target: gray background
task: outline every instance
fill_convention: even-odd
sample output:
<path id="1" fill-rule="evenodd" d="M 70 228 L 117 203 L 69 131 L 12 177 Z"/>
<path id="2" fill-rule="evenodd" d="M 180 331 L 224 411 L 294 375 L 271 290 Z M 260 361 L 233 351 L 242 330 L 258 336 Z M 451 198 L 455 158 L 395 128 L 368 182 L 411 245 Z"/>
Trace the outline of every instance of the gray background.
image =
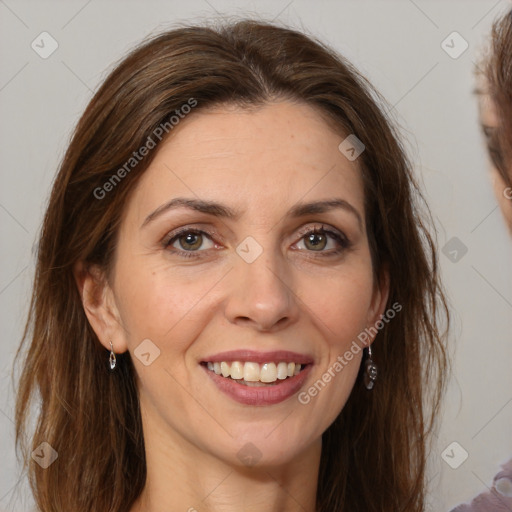
<path id="1" fill-rule="evenodd" d="M 387 98 L 408 142 L 409 152 L 424 186 L 437 223 L 442 271 L 454 313 L 454 327 L 452 337 L 453 373 L 430 460 L 431 510 L 443 511 L 487 488 L 502 464 L 512 456 L 512 381 L 511 372 L 512 244 L 500 215 L 487 174 L 487 160 L 477 122 L 473 71 L 493 18 L 511 6 L 508 1 L 314 1 L 298 0 L 261 1 L 191 0 L 186 2 L 40 1 L 0 0 L 0 144 L 0 225 L 2 246 L 0 272 L 0 378 L 2 392 L 0 400 L 0 510 L 28 511 L 34 507 L 25 482 L 18 485 L 19 469 L 13 448 L 13 387 L 11 383 L 12 358 L 18 345 L 27 308 L 34 265 L 32 250 L 52 181 L 74 125 L 108 70 L 136 43 L 148 34 L 172 27 L 175 21 L 199 21 L 215 16 L 249 14 L 277 20 L 316 35 L 353 61 Z M 442 49 L 441 42 L 455 30 L 470 44 L 468 50 L 454 60 Z M 51 56 L 43 60 L 30 46 L 42 31 L 48 31 L 60 46 Z M 455 263 L 440 251 L 454 236 L 469 250 Z M 456 440 L 460 446 L 444 450 Z M 464 449 L 469 457 L 461 463 Z M 445 460 L 459 466 L 455 470 Z"/>

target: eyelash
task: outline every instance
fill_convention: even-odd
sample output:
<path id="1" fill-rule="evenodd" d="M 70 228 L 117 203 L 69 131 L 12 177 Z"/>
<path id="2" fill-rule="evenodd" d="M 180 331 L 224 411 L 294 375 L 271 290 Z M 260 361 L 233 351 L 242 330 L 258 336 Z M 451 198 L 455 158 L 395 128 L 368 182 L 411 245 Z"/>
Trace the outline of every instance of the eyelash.
<path id="1" fill-rule="evenodd" d="M 486 126 L 482 126 L 483 132 L 484 133 L 487 145 L 487 149 L 491 160 L 496 169 L 502 170 L 504 167 L 504 159 L 500 144 L 497 138 L 497 133 L 495 128 L 490 127 Z"/>
<path id="2" fill-rule="evenodd" d="M 497 169 L 501 169 L 503 166 L 504 161 L 502 152 L 498 145 L 494 145 L 488 144 L 487 148 L 492 162 Z"/>
<path id="3" fill-rule="evenodd" d="M 186 251 L 170 247 L 177 239 L 186 234 L 206 235 L 210 239 L 215 236 L 214 232 L 185 227 L 166 236 L 162 241 L 163 247 L 173 253 L 186 258 L 202 258 L 203 256 L 196 253 L 207 252 L 198 250 L 194 251 Z M 331 230 L 327 229 L 326 230 L 323 225 L 320 229 L 314 228 L 310 228 L 300 231 L 300 240 L 309 235 L 315 234 L 328 235 L 332 237 L 339 245 L 338 248 L 329 252 L 322 251 L 317 254 L 321 257 L 332 257 L 340 254 L 351 247 L 351 243 L 346 236 Z M 308 252 L 317 252 L 315 251 L 305 251 Z"/>

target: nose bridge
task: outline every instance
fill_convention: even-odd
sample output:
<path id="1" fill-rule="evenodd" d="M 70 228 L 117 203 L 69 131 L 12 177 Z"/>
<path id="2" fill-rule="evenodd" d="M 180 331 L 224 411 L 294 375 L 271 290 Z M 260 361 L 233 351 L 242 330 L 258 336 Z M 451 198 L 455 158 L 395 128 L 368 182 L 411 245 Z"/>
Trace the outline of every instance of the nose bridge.
<path id="1" fill-rule="evenodd" d="M 229 302 L 228 312 L 231 321 L 238 321 L 243 318 L 245 322 L 250 320 L 262 328 L 268 329 L 285 318 L 291 319 L 296 315 L 294 295 L 290 281 L 291 276 L 280 252 L 272 241 L 272 235 L 268 232 L 264 235 L 259 236 L 257 241 L 255 237 L 249 236 L 236 247 L 237 256 L 233 275 L 234 283 L 233 293 Z"/>

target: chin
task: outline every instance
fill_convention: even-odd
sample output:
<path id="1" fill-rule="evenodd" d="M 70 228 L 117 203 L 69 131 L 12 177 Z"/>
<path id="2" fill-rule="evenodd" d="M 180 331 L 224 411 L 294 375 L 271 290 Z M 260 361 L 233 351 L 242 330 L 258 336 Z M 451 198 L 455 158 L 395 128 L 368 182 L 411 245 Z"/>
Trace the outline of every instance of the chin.
<path id="1" fill-rule="evenodd" d="M 238 468 L 248 467 L 261 469 L 266 468 L 276 468 L 293 462 L 311 449 L 314 449 L 318 441 L 318 447 L 321 447 L 321 434 L 316 440 L 314 435 L 308 435 L 297 428 L 297 435 L 289 435 L 289 429 L 285 428 L 281 432 L 277 432 L 280 420 L 275 422 L 274 427 L 276 431 L 272 432 L 271 428 L 262 429 L 260 424 L 254 424 L 253 428 L 242 428 L 238 431 L 231 429 L 230 432 L 233 437 L 226 441 L 224 446 L 215 445 L 211 447 L 213 456 L 222 460 L 229 464 Z"/>

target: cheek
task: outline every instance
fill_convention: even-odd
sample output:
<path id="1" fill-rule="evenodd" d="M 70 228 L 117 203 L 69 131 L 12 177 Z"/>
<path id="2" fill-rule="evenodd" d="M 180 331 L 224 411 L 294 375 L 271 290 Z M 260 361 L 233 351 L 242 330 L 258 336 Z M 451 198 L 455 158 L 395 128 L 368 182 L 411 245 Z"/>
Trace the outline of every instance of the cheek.
<path id="1" fill-rule="evenodd" d="M 512 235 L 512 191 L 506 184 L 502 177 L 496 169 L 492 167 L 491 175 L 494 193 L 499 205 L 502 214 L 507 224 L 508 228 Z"/>
<path id="2" fill-rule="evenodd" d="M 204 314 L 204 304 L 208 303 L 215 294 L 214 285 L 222 276 L 222 272 L 217 271 L 203 272 L 199 270 L 173 268 L 167 265 L 151 266 L 145 267 L 143 261 L 139 264 L 120 269 L 124 276 L 118 289 L 120 308 L 120 314 L 124 321 L 124 326 L 129 348 L 134 348 L 141 338 L 151 338 L 159 345 L 165 345 L 167 340 L 172 339 L 172 346 L 166 347 L 175 352 L 183 348 L 179 338 L 194 338 L 194 327 L 201 328 L 199 317 Z"/>
<path id="3" fill-rule="evenodd" d="M 126 343 L 136 370 L 139 386 L 145 405 L 145 410 L 188 410 L 192 406 L 186 402 L 190 400 L 190 394 L 184 391 L 184 386 L 192 386 L 191 377 L 196 369 L 190 350 L 209 324 L 214 311 L 213 302 L 218 291 L 215 286 L 225 273 L 218 270 L 202 273 L 196 269 L 185 271 L 165 265 L 150 268 L 146 268 L 141 264 L 131 266 L 118 291 L 120 298 L 120 312 Z M 143 354 L 150 353 L 149 360 L 144 361 Z M 196 396 L 201 396 L 202 389 L 192 393 Z M 168 416 L 167 421 L 173 423 L 173 419 Z"/>
<path id="4" fill-rule="evenodd" d="M 299 396 L 300 403 L 311 409 L 312 417 L 323 416 L 322 428 L 326 428 L 337 416 L 349 397 L 356 379 L 363 355 L 363 343 L 368 340 L 366 328 L 370 327 L 369 316 L 372 305 L 373 291 L 373 277 L 370 257 L 368 252 L 368 258 L 354 259 L 352 264 L 340 269 L 336 276 L 317 280 L 318 286 L 308 287 L 315 291 L 302 298 L 310 314 L 309 318 L 315 323 L 315 330 L 321 332 L 324 343 L 324 352 L 320 366 L 317 371 L 315 382 Z M 308 285 L 314 284 L 312 280 Z"/>
<path id="5" fill-rule="evenodd" d="M 315 279 L 303 280 L 301 298 L 312 313 L 312 318 L 317 321 L 317 327 L 325 331 L 326 337 L 332 347 L 340 350 L 368 326 L 368 322 L 372 299 L 373 282 L 371 265 L 362 263 L 341 269 L 336 274 Z M 304 290 L 311 290 L 307 295 Z"/>

